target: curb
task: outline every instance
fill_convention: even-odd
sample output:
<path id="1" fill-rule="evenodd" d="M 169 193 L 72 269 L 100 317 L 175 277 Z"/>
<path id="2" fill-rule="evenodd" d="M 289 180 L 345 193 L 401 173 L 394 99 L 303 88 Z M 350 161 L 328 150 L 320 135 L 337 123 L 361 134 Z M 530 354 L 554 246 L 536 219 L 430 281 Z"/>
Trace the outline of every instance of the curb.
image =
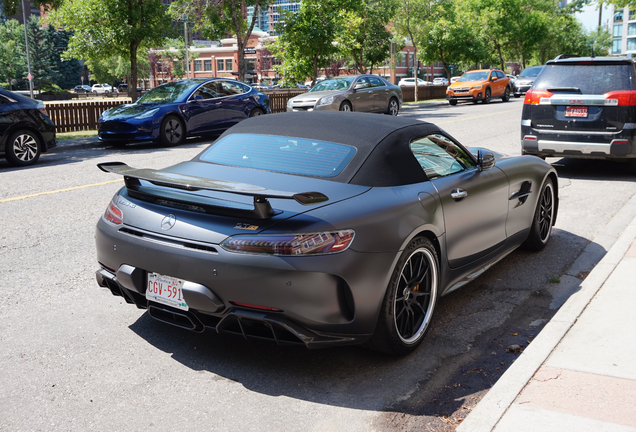
<path id="1" fill-rule="evenodd" d="M 577 320 L 584 310 L 612 273 L 636 238 L 636 216 L 627 223 L 623 231 L 613 243 L 605 255 L 592 270 L 586 279 L 579 284 L 579 291 L 570 296 L 534 340 L 501 377 L 459 426 L 455 432 L 492 432 L 500 420 L 536 372 L 546 360 Z M 597 239 L 602 240 L 600 244 L 607 244 L 607 235 L 602 230 L 588 246 L 572 265 L 571 269 L 579 265 L 581 260 L 586 260 L 592 245 L 597 244 Z M 636 206 L 636 194 L 623 207 L 620 212 L 631 213 Z M 563 277 L 571 273 L 569 269 Z M 621 215 L 620 219 L 625 219 L 625 215 Z"/>

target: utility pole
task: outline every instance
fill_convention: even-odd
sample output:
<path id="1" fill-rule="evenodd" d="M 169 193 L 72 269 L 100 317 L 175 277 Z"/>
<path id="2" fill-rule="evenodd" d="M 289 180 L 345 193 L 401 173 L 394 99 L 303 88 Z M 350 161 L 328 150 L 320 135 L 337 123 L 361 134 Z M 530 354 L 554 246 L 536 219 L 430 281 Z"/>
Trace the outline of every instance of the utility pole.
<path id="1" fill-rule="evenodd" d="M 25 4 L 25 0 L 22 0 L 22 7 L 24 26 L 25 38 L 25 42 L 27 62 L 28 73 L 27 77 L 29 81 L 30 97 L 33 98 L 33 77 L 31 71 L 30 59 L 27 26 L 26 11 Z"/>
<path id="2" fill-rule="evenodd" d="M 188 51 L 189 51 L 188 43 L 187 24 L 187 20 L 184 20 L 184 42 L 185 48 L 186 68 L 186 73 L 188 80 L 190 77 L 190 68 L 189 55 Z"/>

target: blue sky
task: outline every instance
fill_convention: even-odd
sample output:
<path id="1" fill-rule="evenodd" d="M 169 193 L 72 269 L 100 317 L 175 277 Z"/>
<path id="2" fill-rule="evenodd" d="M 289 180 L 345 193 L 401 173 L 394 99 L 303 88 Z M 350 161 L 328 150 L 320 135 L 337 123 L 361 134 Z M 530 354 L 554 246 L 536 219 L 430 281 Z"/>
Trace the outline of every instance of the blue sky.
<path id="1" fill-rule="evenodd" d="M 598 25 L 598 11 L 595 4 L 585 7 L 582 13 L 576 15 L 579 20 L 583 23 L 584 27 L 588 30 L 596 29 Z M 606 8 L 604 8 L 602 18 L 602 23 L 604 26 L 609 18 L 609 10 Z"/>

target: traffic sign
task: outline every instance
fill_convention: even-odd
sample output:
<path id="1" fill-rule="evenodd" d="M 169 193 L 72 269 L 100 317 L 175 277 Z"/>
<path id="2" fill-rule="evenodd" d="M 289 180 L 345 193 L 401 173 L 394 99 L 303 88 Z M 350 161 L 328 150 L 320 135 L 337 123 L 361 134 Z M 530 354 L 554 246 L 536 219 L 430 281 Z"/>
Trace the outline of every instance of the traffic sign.
<path id="1" fill-rule="evenodd" d="M 33 78 L 34 77 L 30 74 L 28 74 L 27 77 L 28 80 L 32 80 Z"/>

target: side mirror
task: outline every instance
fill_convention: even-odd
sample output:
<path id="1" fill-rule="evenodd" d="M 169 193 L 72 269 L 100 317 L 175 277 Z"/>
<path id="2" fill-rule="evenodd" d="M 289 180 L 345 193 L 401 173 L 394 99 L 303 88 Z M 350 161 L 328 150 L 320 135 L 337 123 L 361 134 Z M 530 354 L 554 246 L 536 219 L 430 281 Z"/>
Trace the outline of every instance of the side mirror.
<path id="1" fill-rule="evenodd" d="M 199 95 L 194 95 L 192 99 L 191 100 L 192 102 L 196 102 L 201 101 L 203 100 L 203 96 Z"/>
<path id="2" fill-rule="evenodd" d="M 491 81 L 497 81 L 498 77 L 491 77 Z"/>
<path id="3" fill-rule="evenodd" d="M 478 161 L 478 165 L 479 171 L 486 171 L 492 169 L 495 165 L 495 159 L 493 153 L 487 150 L 483 149 L 479 149 L 477 157 Z"/>
<path id="4" fill-rule="evenodd" d="M 360 83 L 356 83 L 354 87 L 354 90 L 362 89 L 367 87 L 367 85 L 366 83 L 362 83 L 358 82 Z"/>

